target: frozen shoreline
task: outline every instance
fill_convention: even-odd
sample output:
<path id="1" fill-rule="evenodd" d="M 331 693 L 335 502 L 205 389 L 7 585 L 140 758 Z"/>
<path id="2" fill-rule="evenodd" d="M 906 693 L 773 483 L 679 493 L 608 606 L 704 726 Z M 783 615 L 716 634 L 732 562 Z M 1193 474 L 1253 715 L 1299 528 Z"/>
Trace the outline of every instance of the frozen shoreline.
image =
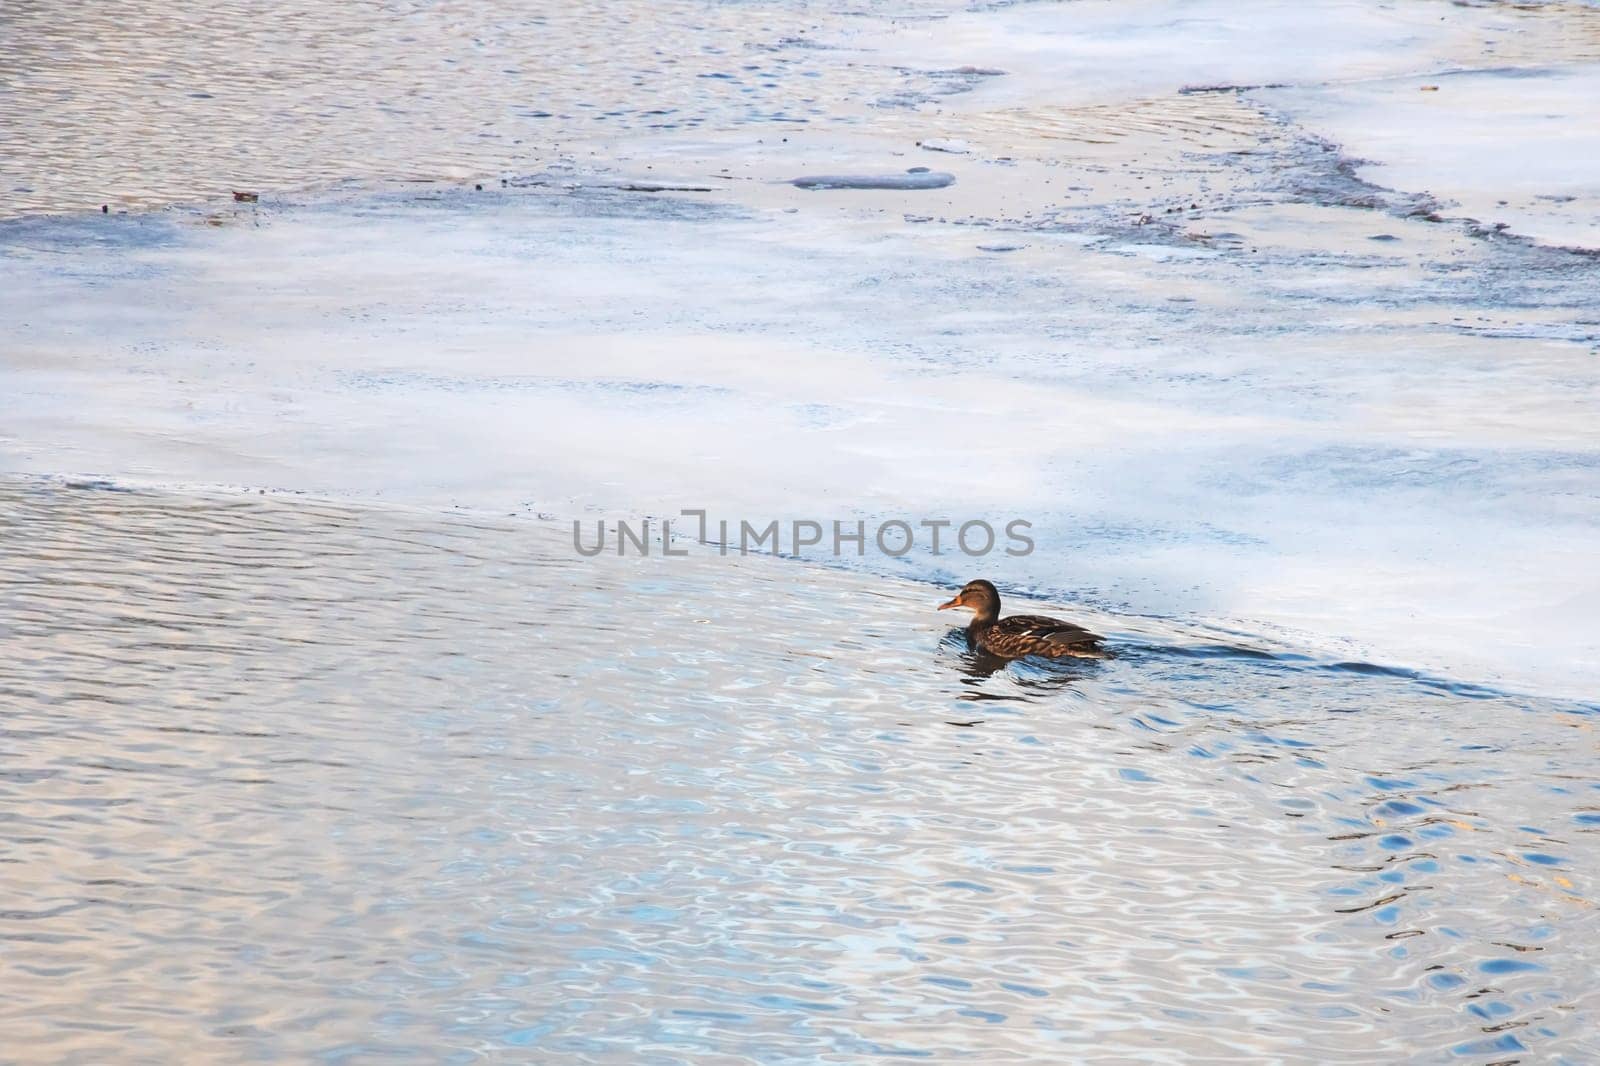
<path id="1" fill-rule="evenodd" d="M 1486 148 L 1470 131 L 1495 118 L 1478 84 L 1538 85 L 1540 107 L 1580 98 L 1598 68 L 1581 32 L 1600 12 L 1449 8 L 1449 33 L 1424 35 L 1444 5 L 1410 4 L 1363 23 L 1332 3 L 1248 25 L 1216 9 L 1090 4 L 1063 10 L 1030 5 L 917 22 L 824 26 L 818 70 L 861 62 L 841 99 L 866 99 L 881 71 L 915 56 L 918 95 L 837 124 L 639 132 L 533 153 L 539 184 L 289 196 L 141 214 L 0 223 L 0 317 L 7 323 L 0 470 L 268 486 L 498 510 L 635 517 L 700 506 L 739 519 L 1029 518 L 1039 550 L 1028 558 L 867 560 L 867 566 L 946 583 L 982 573 L 1050 597 L 1160 618 L 1203 620 L 1315 649 L 1549 695 L 1591 698 L 1599 682 L 1600 457 L 1593 301 L 1600 259 L 1535 244 L 1589 244 L 1600 194 L 1546 121 L 1528 121 L 1523 180 L 1501 236 L 1485 211 L 1503 167 L 1468 181 Z M 900 175 L 917 166 L 953 175 L 947 188 L 796 189 L 805 174 Z M 1304 70 L 1292 54 L 1249 60 L 1274 41 L 1332 40 Z M 1435 129 L 1449 151 L 1387 154 Z M 1192 86 L 1285 83 L 1284 87 L 1183 93 Z M 945 70 L 966 92 L 929 95 Z M 967 150 L 929 153 L 916 144 L 941 138 Z M 1375 141 L 1372 107 L 1397 116 Z"/>
<path id="2" fill-rule="evenodd" d="M 285 487 L 509 511 L 670 515 L 687 506 L 741 518 L 1029 518 L 1039 544 L 1034 556 L 986 560 L 982 572 L 1044 594 L 1142 614 L 1205 619 L 1343 654 L 1562 696 L 1591 693 L 1585 560 L 1594 549 L 1596 455 L 1585 439 L 1594 391 L 1559 339 L 1490 336 L 1383 318 L 1439 315 L 1426 276 L 1409 297 L 1396 285 L 1404 264 L 1359 267 L 1392 309 L 1371 313 L 1344 293 L 1341 328 L 1327 331 L 1328 301 L 1306 297 L 1286 261 L 1266 270 L 1217 255 L 1159 261 L 1116 239 L 992 256 L 964 228 L 901 224 L 860 245 L 805 217 L 600 192 L 570 196 L 466 193 L 428 204 L 405 198 L 267 212 L 261 226 L 201 228 L 166 218 L 110 222 L 147 231 L 119 251 L 54 249 L 7 309 L 34 358 L 9 368 L 9 469 Z M 945 583 L 971 575 L 973 564 L 918 555 L 882 565 Z M 1044 256 L 1073 281 L 1070 314 L 1040 274 Z M 1156 291 L 1130 291 L 1128 269 L 1160 271 Z M 1228 278 L 1261 286 L 1255 294 L 1228 290 Z"/>

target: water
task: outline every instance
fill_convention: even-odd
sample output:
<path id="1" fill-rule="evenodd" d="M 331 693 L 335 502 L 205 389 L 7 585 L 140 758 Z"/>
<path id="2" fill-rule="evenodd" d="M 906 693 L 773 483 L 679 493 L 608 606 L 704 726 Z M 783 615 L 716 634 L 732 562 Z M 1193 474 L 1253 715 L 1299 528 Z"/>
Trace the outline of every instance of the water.
<path id="1" fill-rule="evenodd" d="M 298 188 L 351 180 L 422 181 L 528 172 L 561 152 L 614 154 L 619 138 L 859 121 L 881 94 L 932 92 L 936 81 L 870 61 L 860 66 L 835 57 L 815 37 L 842 10 L 876 23 L 874 5 L 654 0 L 650 3 L 433 3 L 422 0 L 367 0 L 349 5 L 300 0 L 266 9 L 244 2 L 158 4 L 123 0 L 69 13 L 48 2 L 8 4 L 0 22 L 0 216 L 118 207 L 151 207 L 239 190 Z M 897 4 L 882 16 L 919 14 L 914 2 Z"/>
<path id="2" fill-rule="evenodd" d="M 974 674 L 933 608 L 946 590 L 762 558 L 573 559 L 564 527 L 243 494 L 170 493 L 12 477 L 0 483 L 0 606 L 5 620 L 4 846 L 11 903 L 1 915 L 7 1057 L 20 1061 L 312 1060 L 855 1061 L 878 1055 L 1030 1061 L 1237 1058 L 1313 1061 L 1591 1061 L 1595 1056 L 1600 773 L 1593 709 L 1201 642 L 1183 631 L 1115 631 L 1119 660 Z"/>

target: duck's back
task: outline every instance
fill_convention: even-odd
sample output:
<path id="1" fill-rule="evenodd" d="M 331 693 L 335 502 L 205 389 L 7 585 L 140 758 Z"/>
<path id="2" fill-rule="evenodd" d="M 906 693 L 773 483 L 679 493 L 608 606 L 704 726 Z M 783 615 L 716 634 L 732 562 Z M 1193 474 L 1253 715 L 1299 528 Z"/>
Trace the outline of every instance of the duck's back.
<path id="1" fill-rule="evenodd" d="M 1042 616 L 1020 615 L 1001 619 L 983 631 L 978 641 L 983 648 L 997 655 L 1008 657 L 1035 655 L 1050 657 L 1098 657 L 1104 654 L 1098 645 L 1103 638 L 1076 624 Z"/>

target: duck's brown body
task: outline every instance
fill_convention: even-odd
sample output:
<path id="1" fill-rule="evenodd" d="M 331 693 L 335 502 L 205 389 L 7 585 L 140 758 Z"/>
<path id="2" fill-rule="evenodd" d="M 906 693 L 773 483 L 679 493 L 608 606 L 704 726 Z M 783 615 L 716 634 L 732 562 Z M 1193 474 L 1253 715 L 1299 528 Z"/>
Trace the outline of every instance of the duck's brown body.
<path id="1" fill-rule="evenodd" d="M 979 580 L 969 583 L 952 599 L 938 608 L 966 607 L 974 611 L 974 617 L 968 628 L 968 642 L 973 648 L 1007 659 L 1029 656 L 1104 658 L 1106 654 L 1099 645 L 1103 638 L 1075 624 L 1043 616 L 1022 615 L 999 619 L 1000 598 L 997 590 L 989 581 Z"/>

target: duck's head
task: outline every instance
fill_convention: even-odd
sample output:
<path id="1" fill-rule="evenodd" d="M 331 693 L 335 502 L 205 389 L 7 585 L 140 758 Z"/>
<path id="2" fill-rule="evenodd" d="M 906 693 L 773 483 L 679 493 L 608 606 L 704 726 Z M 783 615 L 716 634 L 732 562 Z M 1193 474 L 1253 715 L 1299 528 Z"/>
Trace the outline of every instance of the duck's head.
<path id="1" fill-rule="evenodd" d="M 967 583 L 953 598 L 939 606 L 939 610 L 962 607 L 972 610 L 975 615 L 975 620 L 990 621 L 998 617 L 1000 605 L 1000 596 L 994 585 L 986 580 L 979 579 Z"/>

